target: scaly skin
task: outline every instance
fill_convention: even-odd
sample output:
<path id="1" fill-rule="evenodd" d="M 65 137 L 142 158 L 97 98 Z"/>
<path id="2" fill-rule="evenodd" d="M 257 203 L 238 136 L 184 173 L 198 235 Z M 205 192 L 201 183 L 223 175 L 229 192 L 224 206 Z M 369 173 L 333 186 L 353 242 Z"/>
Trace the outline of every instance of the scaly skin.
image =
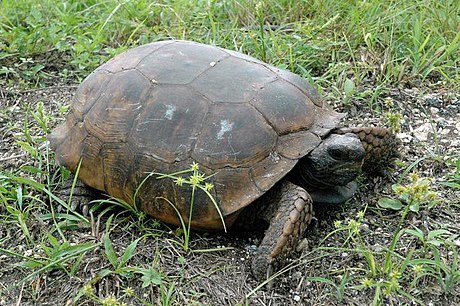
<path id="1" fill-rule="evenodd" d="M 259 280 L 264 280 L 270 276 L 278 269 L 284 265 L 286 260 L 295 250 L 312 217 L 312 200 L 308 193 L 302 188 L 286 180 L 284 180 L 269 191 L 253 205 L 249 214 L 252 215 L 257 212 L 257 216 L 263 219 L 270 224 L 260 245 L 252 261 L 252 270 L 255 277 Z M 248 221 L 243 216 L 243 220 Z"/>
<path id="2" fill-rule="evenodd" d="M 362 168 L 365 172 L 372 173 L 382 174 L 385 170 L 398 155 L 398 148 L 399 143 L 392 130 L 386 128 L 376 127 L 351 127 L 347 128 L 338 128 L 331 133 L 341 134 L 352 133 L 358 136 L 361 141 L 366 152 Z"/>

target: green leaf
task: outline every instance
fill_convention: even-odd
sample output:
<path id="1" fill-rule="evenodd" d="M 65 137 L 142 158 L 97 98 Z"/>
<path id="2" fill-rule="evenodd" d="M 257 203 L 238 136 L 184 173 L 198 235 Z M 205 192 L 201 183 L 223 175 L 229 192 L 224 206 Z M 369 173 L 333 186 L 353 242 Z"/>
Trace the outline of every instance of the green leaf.
<path id="1" fill-rule="evenodd" d="M 451 232 L 447 230 L 443 229 L 439 229 L 437 230 L 429 231 L 427 237 L 428 240 L 430 240 L 436 237 L 444 235 L 448 235 L 452 233 Z"/>
<path id="2" fill-rule="evenodd" d="M 460 189 L 460 185 L 459 183 L 451 182 L 441 182 L 441 184 L 452 188 Z"/>
<path id="3" fill-rule="evenodd" d="M 23 202 L 23 197 L 22 186 L 18 186 L 16 189 L 16 197 L 18 204 L 18 205 L 22 210 Z"/>
<path id="4" fill-rule="evenodd" d="M 109 261 L 112 265 L 115 269 L 116 268 L 118 264 L 118 260 L 117 255 L 114 249 L 108 233 L 106 232 L 105 231 L 103 238 L 105 253 Z"/>
<path id="5" fill-rule="evenodd" d="M 131 259 L 137 246 L 138 241 L 143 237 L 141 237 L 130 243 L 130 244 L 125 250 L 119 263 L 117 267 L 117 269 L 124 267 L 127 262 Z"/>
<path id="6" fill-rule="evenodd" d="M 412 204 L 409 207 L 409 209 L 413 212 L 414 212 L 418 213 L 420 210 L 420 203 L 416 202 Z"/>
<path id="7" fill-rule="evenodd" d="M 82 220 L 80 218 L 74 215 L 69 214 L 65 213 L 55 213 L 54 218 L 57 219 L 63 219 L 68 221 L 72 221 L 79 222 Z M 42 221 L 53 219 L 53 215 L 50 213 L 46 214 L 39 215 L 40 220 L 44 220 Z"/>
<path id="8" fill-rule="evenodd" d="M 24 261 L 16 264 L 14 265 L 21 267 L 30 268 L 34 269 L 43 267 L 46 264 L 36 261 Z"/>
<path id="9" fill-rule="evenodd" d="M 308 281 L 312 281 L 324 283 L 331 285 L 333 285 L 335 288 L 336 284 L 331 280 L 323 277 L 306 277 L 305 279 Z"/>
<path id="10" fill-rule="evenodd" d="M 416 228 L 412 229 L 406 229 L 405 232 L 410 234 L 418 238 L 422 241 L 424 241 L 424 234 L 420 229 Z"/>
<path id="11" fill-rule="evenodd" d="M 162 283 L 162 279 L 160 273 L 152 268 L 148 269 L 142 269 L 138 270 L 142 273 L 142 275 L 141 279 L 143 283 L 142 286 L 143 288 L 147 287 L 152 284 L 157 285 L 161 285 Z"/>
<path id="12" fill-rule="evenodd" d="M 103 269 L 99 274 L 100 277 L 103 278 L 113 273 L 113 271 L 108 269 Z"/>
<path id="13" fill-rule="evenodd" d="M 51 246 L 55 247 L 53 248 L 58 248 L 60 245 L 58 241 L 52 234 L 48 234 L 47 236 L 48 238 L 49 243 L 50 241 Z"/>
<path id="14" fill-rule="evenodd" d="M 440 245 L 444 243 L 445 242 L 436 239 L 432 239 L 427 242 L 428 243 L 437 247 L 442 246 Z"/>
<path id="15" fill-rule="evenodd" d="M 111 263 L 114 268 L 116 268 L 118 264 L 118 260 L 117 255 L 113 247 L 109 234 L 110 225 L 112 221 L 113 217 L 113 215 L 111 215 L 108 219 L 106 223 L 106 226 L 105 231 L 103 237 L 104 247 L 105 253 L 110 263 Z"/>
<path id="16" fill-rule="evenodd" d="M 35 181 L 35 180 L 30 179 L 21 177 L 13 177 L 13 180 L 17 182 L 18 183 L 28 185 L 40 191 L 44 189 L 44 185 Z"/>
<path id="17" fill-rule="evenodd" d="M 33 166 L 24 165 L 20 167 L 21 170 L 26 171 L 30 173 L 36 174 L 39 173 L 43 173 L 43 171 L 42 170 L 38 168 Z"/>
<path id="18" fill-rule="evenodd" d="M 180 255 L 177 259 L 180 264 L 182 265 L 186 264 L 186 260 L 185 257 L 181 256 Z"/>
<path id="19" fill-rule="evenodd" d="M 37 151 L 38 150 L 27 142 L 21 141 L 16 141 L 16 145 L 17 144 L 25 151 L 31 155 L 31 156 L 36 157 L 38 156 Z"/>
<path id="20" fill-rule="evenodd" d="M 380 198 L 378 201 L 378 205 L 383 208 L 387 208 L 395 210 L 401 210 L 403 206 L 403 205 L 401 202 L 401 201 L 389 198 Z"/>
<path id="21" fill-rule="evenodd" d="M 56 253 L 56 257 L 62 258 L 63 257 L 73 257 L 85 252 L 95 247 L 96 245 L 92 242 L 88 242 L 80 244 L 72 245 L 70 245 L 67 241 L 60 246 L 61 249 Z"/>
<path id="22" fill-rule="evenodd" d="M 344 90 L 346 97 L 350 97 L 354 92 L 355 87 L 354 83 L 351 79 L 347 78 L 344 83 Z"/>

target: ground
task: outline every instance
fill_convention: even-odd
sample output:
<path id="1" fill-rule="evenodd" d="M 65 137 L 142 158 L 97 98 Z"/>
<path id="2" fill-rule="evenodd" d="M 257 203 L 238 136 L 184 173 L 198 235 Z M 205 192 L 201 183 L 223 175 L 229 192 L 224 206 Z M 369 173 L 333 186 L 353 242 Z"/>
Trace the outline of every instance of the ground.
<path id="1" fill-rule="evenodd" d="M 250 259 L 263 233 L 191 233 L 190 252 L 183 249 L 183 235 L 174 228 L 110 205 L 98 209 L 87 224 L 75 222 L 66 227 L 60 224 L 58 232 L 56 223 L 67 218 L 48 218 L 51 211 L 63 208 L 44 194 L 24 181 L 1 178 L 3 203 L 9 203 L 7 189 L 21 190 L 23 205 L 30 203 L 25 210 L 28 237 L 11 207 L 0 206 L 0 213 L 8 218 L 0 224 L 1 248 L 12 253 L 0 252 L 0 305 L 113 305 L 107 297 L 112 296 L 119 302 L 135 305 L 148 304 L 177 305 L 370 305 L 378 296 L 385 305 L 460 305 L 459 268 L 455 264 L 459 252 L 460 190 L 441 184 L 451 178 L 456 169 L 452 162 L 459 158 L 460 138 L 460 93 L 445 89 L 440 84 L 427 88 L 409 88 L 405 86 L 388 90 L 385 100 L 394 112 L 402 116 L 398 137 L 401 143 L 399 160 L 385 176 L 360 176 L 358 193 L 347 203 L 338 207 L 315 207 L 316 217 L 305 235 L 304 242 L 285 270 L 274 280 L 271 289 L 260 285 L 250 274 Z M 22 89 L 16 86 L 0 88 L 0 157 L 2 173 L 15 173 L 15 177 L 28 177 L 59 190 L 55 174 L 59 172 L 44 141 L 45 131 L 61 122 L 77 85 L 56 82 L 40 89 Z M 421 204 L 418 212 L 408 211 L 400 227 L 408 229 L 419 228 L 424 235 L 425 241 L 407 233 L 399 237 L 390 258 L 391 268 L 385 271 L 383 267 L 389 247 L 402 219 L 403 209 L 384 209 L 377 204 L 380 198 L 398 199 L 391 186 L 399 181 L 408 186 L 408 173 L 415 172 L 419 178 L 429 177 L 432 181 L 430 187 L 438 199 Z M 352 99 L 338 110 L 349 112 L 344 125 L 370 124 L 382 125 L 382 118 L 376 118 L 371 105 Z M 119 262 L 130 243 L 141 237 L 127 263 L 114 268 L 107 242 L 108 233 Z M 445 230 L 439 237 L 439 243 L 427 241 L 428 234 L 440 229 Z M 435 262 L 437 254 L 435 250 L 439 250 L 439 260 L 448 266 L 445 271 L 429 261 Z M 442 288 L 450 276 L 454 279 L 452 288 Z M 423 268 L 419 279 L 415 271 L 417 263 Z M 29 258 L 35 258 L 42 264 L 32 265 Z M 54 244 L 48 235 L 56 237 L 59 242 Z M 16 264 L 29 261 L 29 267 Z M 68 247 L 80 245 L 81 249 L 72 249 Z M 73 251 L 76 255 L 64 260 Z M 372 285 L 364 286 L 366 278 Z M 377 263 L 378 268 L 372 268 L 372 262 Z M 66 246 L 61 235 L 70 243 Z M 393 279 L 397 284 L 391 287 Z"/>

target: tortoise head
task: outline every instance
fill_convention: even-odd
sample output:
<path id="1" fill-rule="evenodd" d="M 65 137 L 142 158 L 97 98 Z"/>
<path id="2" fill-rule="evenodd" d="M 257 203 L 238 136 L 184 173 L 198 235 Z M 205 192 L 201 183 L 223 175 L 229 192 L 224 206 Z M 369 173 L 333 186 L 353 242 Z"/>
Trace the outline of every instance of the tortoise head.
<path id="1" fill-rule="evenodd" d="M 336 134 L 331 134 L 326 138 L 306 156 L 301 159 L 299 163 L 298 173 L 301 177 L 302 185 L 309 190 L 313 190 L 337 186 L 343 186 L 354 180 L 357 176 L 360 173 L 366 152 L 359 138 L 354 133 L 347 133 L 342 135 Z"/>

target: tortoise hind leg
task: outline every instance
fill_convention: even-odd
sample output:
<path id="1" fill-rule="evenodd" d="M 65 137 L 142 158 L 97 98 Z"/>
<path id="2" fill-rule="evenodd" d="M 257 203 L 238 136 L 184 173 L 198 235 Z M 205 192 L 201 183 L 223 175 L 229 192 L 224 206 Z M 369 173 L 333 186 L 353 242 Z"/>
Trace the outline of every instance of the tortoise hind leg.
<path id="1" fill-rule="evenodd" d="M 264 280 L 272 274 L 279 268 L 283 266 L 287 258 L 296 248 L 312 217 L 312 201 L 308 193 L 302 188 L 287 181 L 283 181 L 268 192 L 260 200 L 265 202 L 265 210 L 260 212 L 264 218 L 270 219 L 270 224 L 252 262 L 252 270 L 255 277 L 259 280 Z"/>
<path id="2" fill-rule="evenodd" d="M 395 135 L 391 129 L 376 127 L 352 127 L 350 128 L 340 128 L 335 130 L 334 133 L 341 134 L 352 133 L 358 136 L 361 141 L 366 152 L 362 168 L 365 171 L 369 173 L 384 174 L 387 167 L 393 163 L 394 159 L 399 156 L 398 149 L 399 142 L 396 138 Z"/>
<path id="3" fill-rule="evenodd" d="M 75 175 L 71 174 L 67 180 L 63 182 L 61 188 L 57 191 L 56 195 L 65 202 L 70 205 L 71 210 L 81 212 L 84 216 L 88 216 L 89 208 L 89 203 L 97 197 L 97 191 L 85 185 L 82 181 L 77 178 L 75 182 L 75 186 L 72 185 L 75 179 Z M 66 209 L 60 205 L 59 209 Z"/>

